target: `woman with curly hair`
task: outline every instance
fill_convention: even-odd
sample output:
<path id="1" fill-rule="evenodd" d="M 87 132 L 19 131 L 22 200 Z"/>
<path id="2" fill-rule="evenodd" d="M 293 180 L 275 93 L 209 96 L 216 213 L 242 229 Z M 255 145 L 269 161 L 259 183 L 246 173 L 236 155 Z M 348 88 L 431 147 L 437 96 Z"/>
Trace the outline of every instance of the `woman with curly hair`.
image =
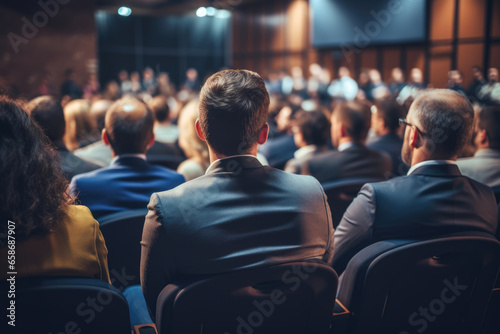
<path id="1" fill-rule="evenodd" d="M 95 278 L 110 282 L 107 264 L 107 250 L 97 222 L 87 208 L 83 206 L 73 205 L 73 201 L 67 194 L 68 184 L 59 166 L 55 150 L 51 148 L 49 140 L 25 111 L 6 97 L 0 95 L 0 257 L 1 268 L 7 268 L 8 255 L 15 251 L 16 257 L 14 262 L 8 264 L 14 266 L 18 276 L 75 276 Z M 0 275 L 3 279 L 6 274 L 5 269 Z"/>

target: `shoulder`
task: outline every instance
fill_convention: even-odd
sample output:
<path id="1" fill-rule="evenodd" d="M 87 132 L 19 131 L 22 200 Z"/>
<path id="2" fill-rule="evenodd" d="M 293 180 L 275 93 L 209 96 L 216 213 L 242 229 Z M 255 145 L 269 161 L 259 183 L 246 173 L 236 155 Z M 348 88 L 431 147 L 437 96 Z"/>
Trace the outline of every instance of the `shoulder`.
<path id="1" fill-rule="evenodd" d="M 83 230 L 93 229 L 98 226 L 98 222 L 96 221 L 88 207 L 81 205 L 69 205 L 67 212 L 67 218 L 66 223 L 72 228 L 70 229 Z"/>

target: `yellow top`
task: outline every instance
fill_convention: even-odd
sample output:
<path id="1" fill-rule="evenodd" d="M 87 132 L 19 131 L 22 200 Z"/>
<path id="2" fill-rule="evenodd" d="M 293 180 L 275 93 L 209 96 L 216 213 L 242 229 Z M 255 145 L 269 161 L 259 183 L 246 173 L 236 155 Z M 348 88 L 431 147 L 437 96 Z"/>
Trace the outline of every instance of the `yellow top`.
<path id="1" fill-rule="evenodd" d="M 107 262 L 107 256 L 108 252 L 103 237 L 99 228 L 99 223 L 95 220 L 87 207 L 78 205 L 70 205 L 67 214 L 67 219 L 59 223 L 50 234 L 43 236 L 31 236 L 20 241 L 16 240 L 15 257 L 15 269 L 17 277 L 36 276 L 72 276 L 96 278 L 110 283 L 110 279 Z M 0 275 L 2 279 L 7 277 L 8 268 L 7 264 L 8 247 L 1 247 L 0 252 L 0 261 L 2 269 Z"/>

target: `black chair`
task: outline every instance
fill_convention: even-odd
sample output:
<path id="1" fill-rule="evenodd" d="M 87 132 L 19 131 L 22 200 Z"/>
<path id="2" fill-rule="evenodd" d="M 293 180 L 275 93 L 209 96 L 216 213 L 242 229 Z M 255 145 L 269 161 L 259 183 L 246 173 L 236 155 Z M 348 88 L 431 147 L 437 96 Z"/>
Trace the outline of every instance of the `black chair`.
<path id="1" fill-rule="evenodd" d="M 129 311 L 127 302 L 117 289 L 108 283 L 96 279 L 67 277 L 61 278 L 36 277 L 32 278 L 17 278 L 15 284 L 15 313 L 15 327 L 8 325 L 9 318 L 3 317 L 0 327 L 0 333 L 80 333 L 107 334 L 111 333 L 122 334 L 130 334 L 130 326 Z M 8 288 L 4 280 L 1 290 L 7 294 Z M 6 309 L 2 307 L 4 315 Z"/>
<path id="2" fill-rule="evenodd" d="M 128 286 L 133 285 L 140 284 L 140 269 L 141 247 L 140 242 L 142 238 L 142 233 L 147 209 L 140 209 L 121 212 L 106 216 L 100 219 L 100 229 L 104 237 L 108 252 L 108 266 L 113 285 L 120 289 L 123 289 Z"/>
<path id="3" fill-rule="evenodd" d="M 500 268 L 500 242 L 492 238 L 476 236 L 471 237 L 457 236 L 424 241 L 398 240 L 381 241 L 367 247 L 358 253 L 349 263 L 341 279 L 339 286 L 338 299 L 352 313 L 349 333 L 394 334 L 424 332 L 428 334 L 440 334 L 451 333 L 455 334 L 480 332 L 488 301 L 490 295 Z"/>
<path id="4" fill-rule="evenodd" d="M 384 179 L 376 178 L 350 178 L 341 180 L 324 183 L 322 186 L 327 196 L 328 203 L 331 209 L 333 226 L 335 228 L 338 226 L 345 212 L 364 184 L 369 183 L 384 181 Z"/>
<path id="5" fill-rule="evenodd" d="M 500 186 L 494 186 L 496 187 L 492 187 L 492 189 L 495 195 L 497 203 L 500 204 Z"/>
<path id="6" fill-rule="evenodd" d="M 180 156 L 167 155 L 163 155 L 157 154 L 159 155 L 148 155 L 147 158 L 148 162 L 152 164 L 157 165 L 171 169 L 175 171 L 178 167 L 185 159 L 184 157 Z"/>
<path id="7" fill-rule="evenodd" d="M 289 334 L 328 333 L 333 310 L 338 279 L 336 273 L 329 265 L 312 262 L 297 262 L 269 267 L 262 267 L 223 274 L 200 280 L 190 284 L 168 284 L 160 294 L 157 301 L 156 322 L 159 334 L 183 334 L 242 333 L 265 334 L 285 333 Z"/>

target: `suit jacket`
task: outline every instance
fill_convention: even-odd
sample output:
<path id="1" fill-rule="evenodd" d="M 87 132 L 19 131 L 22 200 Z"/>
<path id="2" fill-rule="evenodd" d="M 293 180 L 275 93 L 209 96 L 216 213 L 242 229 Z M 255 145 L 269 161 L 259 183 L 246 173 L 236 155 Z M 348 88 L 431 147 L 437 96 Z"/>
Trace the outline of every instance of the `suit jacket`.
<path id="1" fill-rule="evenodd" d="M 457 166 L 452 164 L 441 164 L 437 165 L 424 165 L 416 169 L 412 174 L 382 182 L 366 184 L 346 211 L 335 233 L 335 243 L 336 249 L 333 268 L 340 274 L 354 255 L 363 248 L 378 241 L 392 239 L 429 239 L 461 232 L 483 232 L 494 235 L 498 227 L 496 199 L 490 188 L 461 174 Z"/>
<path id="2" fill-rule="evenodd" d="M 270 167 L 274 167 L 279 169 L 283 169 L 285 165 L 288 161 L 294 157 L 294 152 L 298 149 L 295 145 L 293 135 L 282 135 L 268 140 L 266 143 L 259 147 L 259 152 L 264 155 L 268 162 Z"/>
<path id="3" fill-rule="evenodd" d="M 68 151 L 65 145 L 61 143 L 55 143 L 61 162 L 61 167 L 66 178 L 69 181 L 76 175 L 92 171 L 102 167 L 99 165 L 91 162 L 80 158 Z"/>
<path id="4" fill-rule="evenodd" d="M 313 158 L 319 155 L 328 151 L 328 147 L 316 147 L 313 151 L 303 155 L 299 157 L 295 157 L 287 162 L 284 169 L 287 173 L 288 172 L 296 174 L 302 174 L 302 167 L 304 163 Z"/>
<path id="5" fill-rule="evenodd" d="M 370 177 L 377 178 L 389 178 L 392 168 L 392 163 L 390 158 L 387 153 L 371 150 L 360 144 L 354 144 L 354 145 L 340 152 L 336 151 L 327 152 L 317 156 L 307 161 L 303 166 L 302 173 L 313 176 L 321 183 L 338 180 L 344 178 Z"/>
<path id="6" fill-rule="evenodd" d="M 260 266 L 265 266 L 306 259 L 317 259 L 330 263 L 333 256 L 333 230 L 329 208 L 321 186 L 314 178 L 287 173 L 261 164 L 256 158 L 248 156 L 237 156 L 215 162 L 204 176 L 197 178 L 169 191 L 153 194 L 149 204 L 142 238 L 141 283 L 148 306 L 154 316 L 157 296 L 168 283 L 189 277 L 220 273 Z"/>
<path id="7" fill-rule="evenodd" d="M 94 163 L 102 167 L 107 166 L 111 163 L 112 159 L 112 152 L 110 146 L 103 144 L 105 143 L 101 140 L 82 148 L 74 151 L 75 155 L 81 158 Z M 160 143 L 162 142 L 155 141 L 153 146 L 148 150 L 147 155 L 149 157 L 153 155 L 183 156 L 183 154 L 178 147 L 174 144 Z"/>
<path id="8" fill-rule="evenodd" d="M 149 164 L 143 159 L 135 157 L 121 157 L 110 166 L 87 173 L 78 175 L 73 178 L 70 185 L 70 194 L 78 197 L 81 203 L 89 208 L 97 219 L 104 216 L 126 210 L 131 210 L 145 208 L 152 193 L 173 188 L 184 182 L 184 177 L 176 172 L 162 167 Z"/>
<path id="9" fill-rule="evenodd" d="M 500 186 L 500 150 L 492 149 L 481 149 L 475 153 L 474 157 L 461 159 L 457 160 L 457 164 L 462 174 L 491 187 Z"/>
<path id="10" fill-rule="evenodd" d="M 392 163 L 392 172 L 393 176 L 397 176 L 406 175 L 409 169 L 409 168 L 402 160 L 401 153 L 403 142 L 402 138 L 396 134 L 387 134 L 376 139 L 367 145 L 368 148 L 374 150 L 378 151 L 385 152 L 391 157 Z"/>

